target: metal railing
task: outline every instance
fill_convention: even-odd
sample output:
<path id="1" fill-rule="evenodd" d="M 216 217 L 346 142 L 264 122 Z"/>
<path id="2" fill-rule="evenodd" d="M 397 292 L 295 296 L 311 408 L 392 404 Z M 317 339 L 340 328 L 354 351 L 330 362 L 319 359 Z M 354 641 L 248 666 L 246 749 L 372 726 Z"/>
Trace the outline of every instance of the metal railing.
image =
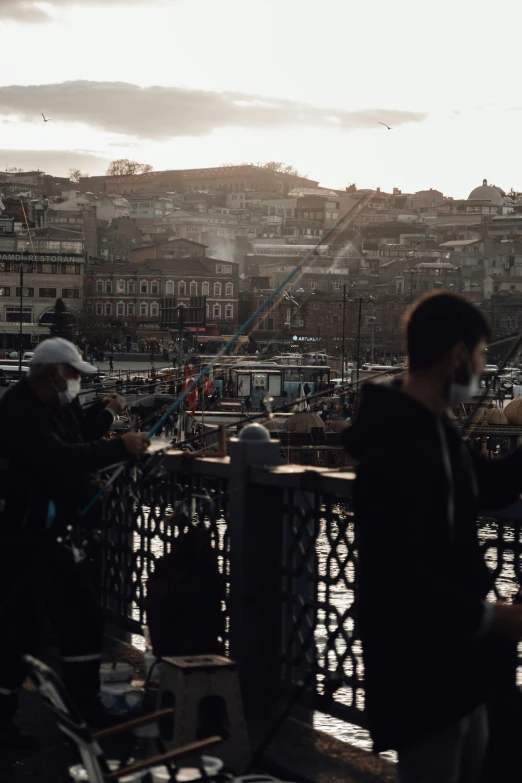
<path id="1" fill-rule="evenodd" d="M 146 582 L 157 558 L 169 552 L 174 541 L 192 525 L 202 525 L 210 530 L 223 582 L 227 622 L 226 649 L 239 665 L 247 711 L 273 713 L 275 704 L 301 688 L 300 702 L 305 706 L 364 727 L 364 674 L 356 611 L 356 591 L 358 580 L 357 527 L 350 507 L 354 474 L 279 464 L 279 445 L 265 442 L 264 467 L 256 466 L 255 448 L 244 452 L 241 442 L 231 446 L 231 458 L 184 458 L 177 453 L 167 457 L 157 471 L 153 456 L 142 468 L 128 468 L 105 507 L 103 603 L 112 623 L 137 634 L 146 620 L 144 609 Z M 495 596 L 511 600 L 522 583 L 522 502 L 498 515 L 479 519 L 479 531 L 485 558 L 495 578 Z"/>

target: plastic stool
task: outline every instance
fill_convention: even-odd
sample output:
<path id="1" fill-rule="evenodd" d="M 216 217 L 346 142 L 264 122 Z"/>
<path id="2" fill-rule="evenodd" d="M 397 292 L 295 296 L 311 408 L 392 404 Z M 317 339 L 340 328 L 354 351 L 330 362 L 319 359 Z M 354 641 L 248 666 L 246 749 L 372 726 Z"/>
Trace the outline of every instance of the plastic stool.
<path id="1" fill-rule="evenodd" d="M 218 754 L 225 764 L 240 773 L 247 768 L 250 758 L 250 751 L 242 705 L 237 668 L 231 660 L 217 655 L 198 655 L 200 656 L 162 657 L 161 675 L 157 700 L 157 708 L 173 707 L 174 719 L 159 722 L 160 735 L 167 751 L 197 739 L 217 735 L 225 737 L 225 741 L 219 746 Z"/>

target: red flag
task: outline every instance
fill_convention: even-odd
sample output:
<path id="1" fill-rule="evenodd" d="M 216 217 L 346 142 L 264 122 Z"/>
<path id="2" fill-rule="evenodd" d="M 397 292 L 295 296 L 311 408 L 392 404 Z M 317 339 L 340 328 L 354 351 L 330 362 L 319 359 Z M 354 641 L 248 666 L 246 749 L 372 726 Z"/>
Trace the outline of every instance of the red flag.
<path id="1" fill-rule="evenodd" d="M 183 391 L 186 391 L 194 382 L 194 375 L 190 366 L 187 362 L 184 367 L 184 378 Z M 197 393 L 197 389 L 195 387 L 187 396 L 187 401 L 189 409 L 195 412 L 196 408 Z"/>
<path id="2" fill-rule="evenodd" d="M 209 377 L 205 377 L 204 381 L 203 390 L 204 394 L 208 396 L 215 387 L 214 383 L 213 382 Z"/>

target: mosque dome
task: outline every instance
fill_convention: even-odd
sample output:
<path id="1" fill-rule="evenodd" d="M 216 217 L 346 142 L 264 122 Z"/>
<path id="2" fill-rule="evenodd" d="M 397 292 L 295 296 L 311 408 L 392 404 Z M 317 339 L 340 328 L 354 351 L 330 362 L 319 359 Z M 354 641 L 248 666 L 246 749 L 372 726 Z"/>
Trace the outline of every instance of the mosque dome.
<path id="1" fill-rule="evenodd" d="M 513 400 L 504 408 L 504 412 L 506 416 L 509 423 L 513 425 L 522 425 L 522 397 L 518 397 Z"/>
<path id="2" fill-rule="evenodd" d="M 303 433 L 311 433 L 312 428 L 317 428 L 325 429 L 325 424 L 320 416 L 316 413 L 308 411 L 303 411 L 294 414 L 286 420 L 286 429 L 288 432 Z"/>
<path id="3" fill-rule="evenodd" d="M 492 204 L 501 206 L 504 202 L 503 201 L 505 195 L 503 191 L 495 186 L 489 185 L 486 179 L 484 179 L 482 185 L 472 190 L 468 197 L 468 200 L 482 200 L 490 202 Z"/>
<path id="4" fill-rule="evenodd" d="M 497 407 L 492 407 L 488 409 L 486 416 L 487 422 L 490 425 L 505 425 L 509 423 L 506 413 L 501 409 Z"/>

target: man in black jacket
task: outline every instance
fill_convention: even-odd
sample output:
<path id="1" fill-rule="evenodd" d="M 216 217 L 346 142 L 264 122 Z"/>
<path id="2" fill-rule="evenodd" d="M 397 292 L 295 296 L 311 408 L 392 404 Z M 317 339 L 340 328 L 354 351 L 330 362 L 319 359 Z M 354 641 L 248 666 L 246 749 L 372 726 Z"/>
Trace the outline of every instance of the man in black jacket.
<path id="1" fill-rule="evenodd" d="M 375 750 L 398 749 L 401 783 L 476 783 L 480 778 L 487 741 L 486 699 L 496 690 L 495 675 L 502 674 L 499 661 L 512 642 L 522 639 L 522 608 L 518 605 L 495 605 L 485 600 L 493 584 L 479 547 L 476 522 L 479 509 L 499 509 L 515 501 L 522 490 L 522 449 L 501 460 L 487 461 L 462 440 L 449 415 L 449 405 L 472 398 L 484 367 L 489 327 L 481 313 L 463 298 L 440 292 L 420 299 L 407 318 L 409 369 L 403 381 L 364 385 L 358 418 L 344 436 L 346 449 L 358 462 L 353 501 L 358 525 L 360 574 L 359 618 L 365 668 L 366 710 Z"/>
<path id="2" fill-rule="evenodd" d="M 27 652 L 36 653 L 49 633 L 59 642 L 65 681 L 79 709 L 95 722 L 99 714 L 99 671 L 103 626 L 101 611 L 90 588 L 81 558 L 81 546 L 75 535 L 81 509 L 93 495 L 92 474 L 104 467 L 139 456 L 148 448 L 149 440 L 145 434 L 129 434 L 110 440 L 100 439 L 113 421 L 113 414 L 121 408 L 120 398 L 113 396 L 104 410 L 84 414 L 76 401 L 82 374 L 91 374 L 97 370 L 84 362 L 73 343 L 54 337 L 36 347 L 28 376 L 9 389 L 0 400 L 0 420 L 2 435 L 0 444 L 0 532 L 4 557 L 0 576 L 0 748 L 24 748 L 25 740 L 12 720 L 17 704 L 17 691 L 26 675 L 22 657 Z"/>

